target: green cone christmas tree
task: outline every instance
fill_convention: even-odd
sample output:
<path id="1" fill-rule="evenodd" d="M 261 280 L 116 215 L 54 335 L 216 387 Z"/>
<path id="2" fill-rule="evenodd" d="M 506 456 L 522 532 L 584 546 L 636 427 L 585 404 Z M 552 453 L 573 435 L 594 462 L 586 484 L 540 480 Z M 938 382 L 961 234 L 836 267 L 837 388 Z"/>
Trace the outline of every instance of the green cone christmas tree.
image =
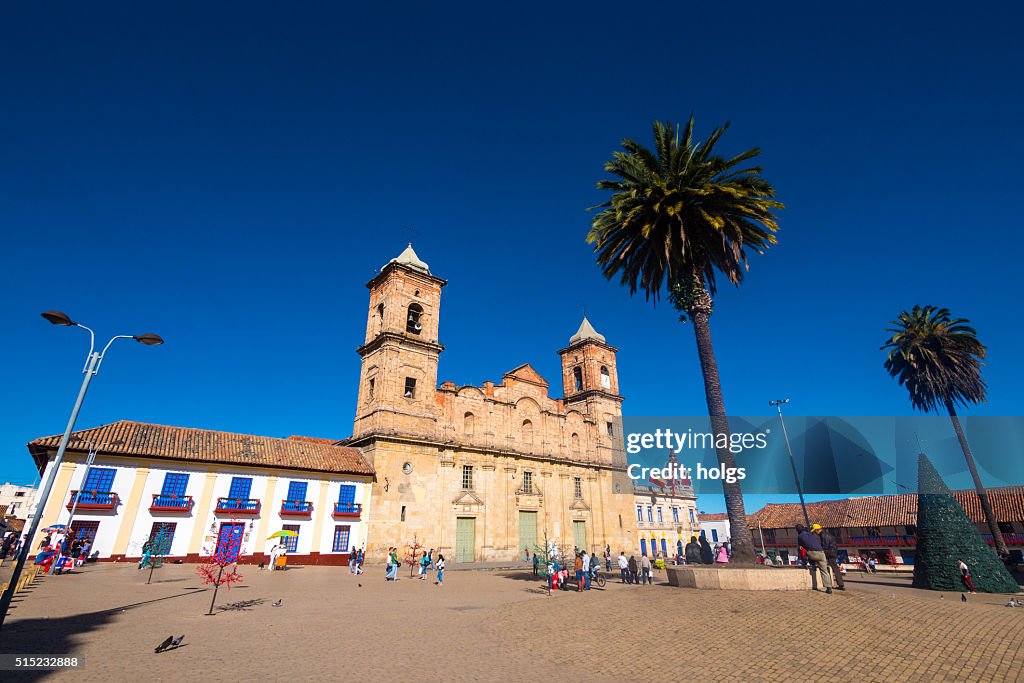
<path id="1" fill-rule="evenodd" d="M 913 580 L 913 587 L 950 591 L 963 591 L 958 563 L 959 559 L 967 564 L 976 590 L 980 592 L 1017 592 L 1019 588 L 997 555 L 986 543 L 980 533 L 951 494 L 941 477 L 927 457 L 922 452 L 919 456 L 919 486 L 917 524 L 917 544 Z"/>

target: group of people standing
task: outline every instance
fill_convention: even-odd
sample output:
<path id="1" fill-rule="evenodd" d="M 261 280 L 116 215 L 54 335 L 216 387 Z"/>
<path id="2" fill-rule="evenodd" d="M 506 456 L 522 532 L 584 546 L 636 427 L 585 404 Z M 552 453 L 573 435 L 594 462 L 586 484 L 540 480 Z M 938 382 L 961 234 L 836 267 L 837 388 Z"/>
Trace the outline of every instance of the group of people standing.
<path id="1" fill-rule="evenodd" d="M 363 565 L 365 558 L 365 549 L 361 548 L 351 547 L 349 554 L 349 570 L 350 574 L 359 575 L 363 573 Z"/>
<path id="2" fill-rule="evenodd" d="M 832 594 L 833 574 L 837 590 L 845 590 L 843 575 L 837 561 L 838 546 L 834 536 L 818 524 L 813 524 L 809 530 L 803 524 L 798 524 L 794 527 L 798 535 L 798 544 L 805 559 L 812 579 L 812 589 L 817 590 L 817 583 L 816 572 L 821 573 L 821 580 L 827 594 Z"/>
<path id="3" fill-rule="evenodd" d="M 436 576 L 435 585 L 443 585 L 443 577 L 446 564 L 443 554 L 438 553 L 436 562 L 434 558 L 434 549 L 430 548 L 417 558 L 413 551 L 412 561 L 418 568 L 418 579 L 423 580 L 428 580 L 430 570 L 436 569 Z M 390 547 L 388 550 L 385 580 L 398 582 L 398 569 L 402 563 L 397 554 L 398 547 Z"/>
<path id="4" fill-rule="evenodd" d="M 601 561 L 595 550 L 592 554 L 574 547 L 572 567 L 578 592 L 591 589 L 591 583 L 601 568 Z M 556 559 L 552 559 L 549 564 L 549 574 L 550 586 L 552 590 L 566 590 L 565 586 L 569 583 L 570 573 L 569 567 L 563 565 Z M 534 559 L 534 573 L 536 576 L 538 569 L 538 563 L 536 553 Z"/>
<path id="5" fill-rule="evenodd" d="M 17 532 L 11 531 L 6 534 L 3 539 L 2 544 L 0 544 L 0 560 L 5 560 L 10 555 L 16 558 L 21 550 L 23 544 L 27 538 L 27 534 L 23 539 Z"/>
<path id="6" fill-rule="evenodd" d="M 689 540 L 684 549 L 684 559 L 686 564 L 710 564 L 719 563 L 724 564 L 729 562 L 731 557 L 729 545 L 724 543 L 713 550 L 703 532 L 699 537 L 692 535 Z"/>
<path id="7" fill-rule="evenodd" d="M 617 562 L 621 574 L 620 583 L 636 585 L 653 585 L 653 581 L 652 564 L 646 552 L 642 553 L 639 563 L 633 554 L 627 559 L 621 550 Z"/>

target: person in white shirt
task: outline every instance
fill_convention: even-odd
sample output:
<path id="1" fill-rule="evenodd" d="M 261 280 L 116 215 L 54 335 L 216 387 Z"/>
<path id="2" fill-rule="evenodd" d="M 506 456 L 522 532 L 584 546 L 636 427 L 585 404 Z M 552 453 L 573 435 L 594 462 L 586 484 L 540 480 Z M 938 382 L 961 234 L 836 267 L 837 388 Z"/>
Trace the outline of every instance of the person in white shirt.
<path id="1" fill-rule="evenodd" d="M 621 550 L 617 562 L 621 575 L 620 583 L 628 583 L 628 561 L 623 552 Z"/>
<path id="2" fill-rule="evenodd" d="M 437 572 L 437 579 L 434 585 L 443 585 L 443 575 L 445 567 L 445 560 L 443 554 L 439 553 L 438 558 L 435 565 Z"/>

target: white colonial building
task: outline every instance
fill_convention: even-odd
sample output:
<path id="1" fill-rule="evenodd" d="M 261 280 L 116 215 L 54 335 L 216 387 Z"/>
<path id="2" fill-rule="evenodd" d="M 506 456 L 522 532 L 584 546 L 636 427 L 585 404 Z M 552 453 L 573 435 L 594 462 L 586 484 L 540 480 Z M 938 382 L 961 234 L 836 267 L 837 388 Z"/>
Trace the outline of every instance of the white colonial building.
<path id="1" fill-rule="evenodd" d="M 28 520 L 34 511 L 38 490 L 33 486 L 18 485 L 7 482 L 0 485 L 0 509 L 4 510 L 3 515 L 22 520 Z"/>
<path id="2" fill-rule="evenodd" d="M 41 529 L 53 524 L 70 524 L 72 536 L 88 538 L 100 560 L 121 560 L 141 557 L 143 544 L 161 531 L 167 558 L 194 562 L 213 553 L 219 542 L 241 540 L 241 562 L 263 562 L 276 541 L 267 538 L 276 531 L 291 530 L 298 535 L 285 539 L 292 561 L 307 564 L 340 564 L 346 561 L 350 548 L 366 546 L 366 521 L 373 470 L 358 449 L 334 445 L 333 440 L 304 437 L 274 438 L 125 421 L 73 433 L 42 516 Z M 61 437 L 49 436 L 33 441 L 27 446 L 46 480 Z M 86 464 L 90 447 L 97 453 L 91 467 Z M 34 549 L 43 536 L 41 532 L 33 542 Z"/>

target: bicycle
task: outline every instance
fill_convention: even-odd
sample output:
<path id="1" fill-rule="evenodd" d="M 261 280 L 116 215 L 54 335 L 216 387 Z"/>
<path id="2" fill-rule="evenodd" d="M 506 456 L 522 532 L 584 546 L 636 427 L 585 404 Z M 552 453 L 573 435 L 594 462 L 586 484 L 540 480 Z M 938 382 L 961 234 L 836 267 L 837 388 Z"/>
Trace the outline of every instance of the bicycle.
<path id="1" fill-rule="evenodd" d="M 593 584 L 600 588 L 604 588 L 606 585 L 606 580 L 600 569 L 593 571 L 591 580 Z"/>

